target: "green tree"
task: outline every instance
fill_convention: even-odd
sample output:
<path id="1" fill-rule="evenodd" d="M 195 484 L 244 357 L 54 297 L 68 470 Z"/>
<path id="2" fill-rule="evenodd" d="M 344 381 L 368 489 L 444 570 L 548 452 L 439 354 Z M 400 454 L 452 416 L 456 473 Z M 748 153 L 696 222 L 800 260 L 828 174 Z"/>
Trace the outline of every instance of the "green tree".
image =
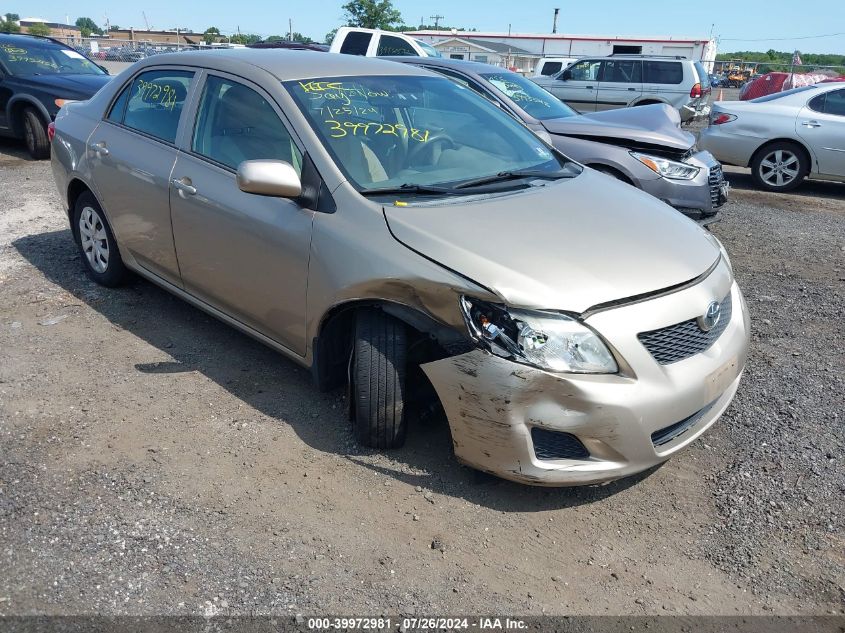
<path id="1" fill-rule="evenodd" d="M 230 42 L 236 44 L 249 44 L 256 43 L 261 41 L 261 36 L 254 34 L 238 34 L 232 35 L 229 39 Z"/>
<path id="2" fill-rule="evenodd" d="M 0 18 L 0 32 L 5 33 L 19 33 L 21 29 L 19 25 L 15 22 L 20 19 L 18 14 L 7 13 L 3 18 Z"/>
<path id="3" fill-rule="evenodd" d="M 203 38 L 204 43 L 208 45 L 214 42 L 218 39 L 220 35 L 220 31 L 217 27 L 211 26 L 204 31 Z"/>
<path id="4" fill-rule="evenodd" d="M 324 43 L 330 46 L 336 34 L 338 29 L 336 28 L 335 28 L 333 29 L 327 33 L 324 39 Z"/>
<path id="5" fill-rule="evenodd" d="M 348 26 L 392 30 L 403 23 L 400 11 L 393 6 L 390 0 L 351 0 L 342 6 L 344 11 Z"/>
<path id="6" fill-rule="evenodd" d="M 51 28 L 44 23 L 40 22 L 35 22 L 27 28 L 28 34 L 36 36 L 49 36 L 51 33 Z"/>
<path id="7" fill-rule="evenodd" d="M 80 17 L 76 19 L 75 25 L 80 28 L 81 35 L 84 37 L 90 37 L 92 34 L 101 35 L 105 32 L 89 17 Z"/>
<path id="8" fill-rule="evenodd" d="M 312 39 L 298 32 L 293 32 L 292 34 L 291 41 L 305 44 L 309 44 L 314 43 Z"/>
<path id="9" fill-rule="evenodd" d="M 121 27 L 113 24 L 109 26 L 109 31 L 114 32 L 112 31 L 117 31 L 121 30 Z"/>

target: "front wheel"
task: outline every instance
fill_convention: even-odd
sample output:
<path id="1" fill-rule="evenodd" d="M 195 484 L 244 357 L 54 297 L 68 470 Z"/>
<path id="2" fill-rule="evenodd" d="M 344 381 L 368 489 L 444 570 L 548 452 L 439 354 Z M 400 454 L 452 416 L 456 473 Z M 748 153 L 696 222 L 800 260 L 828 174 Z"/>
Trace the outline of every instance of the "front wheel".
<path id="1" fill-rule="evenodd" d="M 29 153 L 32 158 L 36 160 L 40 160 L 48 158 L 50 154 L 50 146 L 45 123 L 34 108 L 28 107 L 23 111 L 24 134 L 25 142 Z"/>
<path id="2" fill-rule="evenodd" d="M 124 282 L 128 274 L 120 254 L 118 246 L 101 206 L 91 192 L 84 192 L 78 198 L 74 206 L 72 225 L 85 269 L 91 279 L 102 286 L 115 287 Z"/>
<path id="3" fill-rule="evenodd" d="M 752 176 L 757 186 L 767 191 L 780 192 L 792 190 L 801 183 L 809 170 L 809 162 L 803 149 L 794 143 L 786 142 L 777 142 L 762 149 L 755 155 L 752 161 Z"/>
<path id="4" fill-rule="evenodd" d="M 404 444 L 406 434 L 405 403 L 407 351 L 407 335 L 404 324 L 377 309 L 365 309 L 357 313 L 351 376 L 351 395 L 353 399 L 353 421 L 355 436 L 358 442 L 369 447 L 384 449 L 400 447 Z"/>

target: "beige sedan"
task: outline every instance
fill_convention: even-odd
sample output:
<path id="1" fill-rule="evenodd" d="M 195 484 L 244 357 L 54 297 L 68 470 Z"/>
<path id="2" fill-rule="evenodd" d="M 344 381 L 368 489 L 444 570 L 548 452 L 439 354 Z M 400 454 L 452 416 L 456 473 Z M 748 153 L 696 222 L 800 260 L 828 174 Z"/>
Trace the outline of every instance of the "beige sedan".
<path id="1" fill-rule="evenodd" d="M 362 444 L 385 449 L 402 445 L 414 412 L 439 401 L 450 424 L 456 457 L 468 465 L 521 482 L 549 485 L 596 483 L 630 475 L 662 462 L 702 434 L 730 405 L 745 365 L 749 317 L 725 251 L 714 237 L 655 198 L 571 161 L 473 91 L 427 71 L 386 61 L 320 53 L 268 50 L 235 50 L 159 55 L 132 66 L 89 101 L 65 105 L 51 130 L 54 175 L 88 274 L 98 283 L 114 287 L 133 271 L 310 368 L 319 388 L 349 388 L 354 433 Z"/>

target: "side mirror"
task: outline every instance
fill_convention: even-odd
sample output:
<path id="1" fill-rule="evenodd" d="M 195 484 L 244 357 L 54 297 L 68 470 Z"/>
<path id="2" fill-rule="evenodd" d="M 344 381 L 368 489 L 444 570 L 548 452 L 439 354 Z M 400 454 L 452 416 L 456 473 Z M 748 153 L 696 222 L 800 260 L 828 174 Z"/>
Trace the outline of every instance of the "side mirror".
<path id="1" fill-rule="evenodd" d="M 567 81 L 572 79 L 572 74 L 571 70 L 564 70 L 559 77 L 559 79 L 563 81 Z"/>
<path id="2" fill-rule="evenodd" d="M 259 195 L 289 198 L 295 198 L 300 196 L 302 192 L 302 184 L 299 176 L 291 164 L 280 160 L 261 159 L 245 161 L 238 166 L 237 175 L 237 182 L 240 189 L 245 192 Z"/>

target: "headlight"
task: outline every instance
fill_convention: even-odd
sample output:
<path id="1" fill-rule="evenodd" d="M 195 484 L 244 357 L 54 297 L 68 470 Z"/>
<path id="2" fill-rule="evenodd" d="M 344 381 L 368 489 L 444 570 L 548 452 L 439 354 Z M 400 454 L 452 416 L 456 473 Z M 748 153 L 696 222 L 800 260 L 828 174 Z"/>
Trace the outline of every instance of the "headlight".
<path id="1" fill-rule="evenodd" d="M 660 175 L 668 179 L 691 180 L 699 173 L 700 168 L 688 164 L 654 156 L 643 154 L 636 152 L 629 152 L 633 157 Z"/>
<path id="2" fill-rule="evenodd" d="M 616 373 L 618 368 L 613 356 L 597 334 L 589 328 L 572 318 L 557 313 L 511 309 L 462 296 L 461 305 L 468 327 L 473 338 L 495 354 L 545 370 L 557 372 L 586 373 Z"/>

